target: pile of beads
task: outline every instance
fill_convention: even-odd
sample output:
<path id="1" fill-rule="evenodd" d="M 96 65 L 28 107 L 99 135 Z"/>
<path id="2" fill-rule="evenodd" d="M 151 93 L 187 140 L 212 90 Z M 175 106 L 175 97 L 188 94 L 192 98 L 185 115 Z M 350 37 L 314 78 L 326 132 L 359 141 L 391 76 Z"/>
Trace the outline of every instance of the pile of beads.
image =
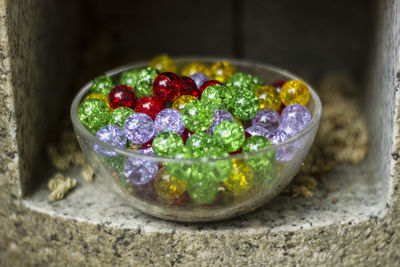
<path id="1" fill-rule="evenodd" d="M 114 152 L 94 145 L 94 151 L 103 156 L 119 174 L 123 186 L 130 184 L 134 186 L 150 185 L 154 195 L 163 200 L 176 200 L 189 199 L 198 204 L 209 204 L 217 201 L 234 202 L 252 194 L 256 189 L 267 185 L 276 171 L 276 162 L 291 161 L 295 147 L 274 151 L 267 148 L 281 143 L 299 134 L 311 122 L 311 114 L 305 105 L 309 102 L 310 95 L 307 85 L 299 80 L 277 81 L 268 86 L 261 79 L 251 74 L 236 72 L 236 67 L 226 61 L 217 62 L 210 67 L 200 62 L 191 62 L 181 68 L 181 76 L 177 75 L 178 68 L 175 62 L 166 54 L 154 58 L 147 68 L 126 70 L 115 82 L 111 77 L 101 76 L 95 79 L 91 86 L 91 93 L 81 103 L 78 112 L 79 120 L 84 127 L 101 141 L 121 149 L 128 148 L 141 154 L 178 159 L 161 164 L 154 160 L 130 157 L 126 159 Z M 245 159 L 230 159 L 229 154 L 263 151 Z M 222 197 L 218 198 L 218 192 L 223 192 Z"/>

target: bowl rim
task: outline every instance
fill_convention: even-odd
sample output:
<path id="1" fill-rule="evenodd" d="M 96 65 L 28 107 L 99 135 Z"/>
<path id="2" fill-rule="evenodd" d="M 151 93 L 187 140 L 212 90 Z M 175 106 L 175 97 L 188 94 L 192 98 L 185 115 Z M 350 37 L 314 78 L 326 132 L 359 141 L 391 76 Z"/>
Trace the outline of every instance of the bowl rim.
<path id="1" fill-rule="evenodd" d="M 199 158 L 179 159 L 146 154 L 136 152 L 126 149 L 117 148 L 107 143 L 100 141 L 96 136 L 91 134 L 80 122 L 78 116 L 78 110 L 80 102 L 89 91 L 94 80 L 89 81 L 84 85 L 73 99 L 70 109 L 70 115 L 74 130 L 90 142 L 117 153 L 118 155 L 159 162 L 181 163 L 192 164 L 200 162 L 213 162 L 221 160 L 246 159 L 252 156 L 264 153 L 270 151 L 275 151 L 281 148 L 291 145 L 318 127 L 322 112 L 322 104 L 320 98 L 311 85 L 296 75 L 284 69 L 268 64 L 244 60 L 233 59 L 220 57 L 188 57 L 178 57 L 174 58 L 174 62 L 201 61 L 209 61 L 213 62 L 222 61 L 228 61 L 234 65 L 238 65 L 246 67 L 254 67 L 262 69 L 267 69 L 287 77 L 291 80 L 300 80 L 306 83 L 309 89 L 311 98 L 314 102 L 315 107 L 315 111 L 311 121 L 300 133 L 279 144 L 257 151 L 245 153 L 231 154 L 227 157 L 213 158 Z M 104 75 L 111 76 L 133 68 L 142 68 L 148 65 L 149 60 L 122 65 L 105 72 Z"/>

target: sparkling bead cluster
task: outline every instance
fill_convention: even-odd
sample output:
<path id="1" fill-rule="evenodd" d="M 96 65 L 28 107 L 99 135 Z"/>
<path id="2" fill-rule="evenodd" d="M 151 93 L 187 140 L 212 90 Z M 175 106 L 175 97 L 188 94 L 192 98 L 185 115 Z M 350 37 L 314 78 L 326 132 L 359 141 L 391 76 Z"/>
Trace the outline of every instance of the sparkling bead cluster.
<path id="1" fill-rule="evenodd" d="M 267 149 L 272 146 L 279 144 L 299 134 L 311 121 L 311 112 L 304 106 L 309 102 L 310 95 L 307 85 L 299 80 L 286 81 L 280 80 L 267 85 L 258 77 L 251 74 L 237 72 L 235 66 L 226 61 L 216 62 L 212 67 L 200 62 L 192 62 L 185 65 L 178 76 L 178 65 L 167 55 L 163 54 L 152 59 L 148 67 L 141 69 L 133 69 L 123 72 L 117 80 L 104 75 L 95 79 L 91 86 L 91 92 L 82 102 L 78 111 L 79 120 L 86 129 L 101 141 L 108 144 L 108 150 L 96 144 L 93 148 L 95 152 L 105 157 L 118 172 L 123 186 L 144 186 L 162 201 L 173 201 L 177 205 L 190 200 L 198 204 L 211 204 L 217 201 L 241 199 L 255 192 L 256 184 L 267 186 L 276 171 L 277 162 L 291 161 L 297 144 L 275 151 Z M 110 146 L 121 149 L 129 149 L 144 156 L 122 159 Z M 230 159 L 229 154 L 248 153 L 249 157 L 242 159 Z M 158 162 L 153 156 L 173 158 L 176 160 Z M 264 177 L 261 182 L 257 177 Z"/>

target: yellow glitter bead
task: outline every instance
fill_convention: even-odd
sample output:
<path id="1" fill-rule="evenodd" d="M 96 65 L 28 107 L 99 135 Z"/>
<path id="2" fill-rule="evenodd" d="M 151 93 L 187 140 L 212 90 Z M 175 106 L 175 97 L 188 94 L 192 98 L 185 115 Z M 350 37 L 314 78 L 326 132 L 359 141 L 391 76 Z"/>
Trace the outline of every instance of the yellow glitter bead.
<path id="1" fill-rule="evenodd" d="M 280 95 L 273 86 L 265 85 L 259 87 L 254 91 L 258 99 L 260 109 L 267 108 L 269 108 L 278 111 L 281 105 L 281 99 Z"/>
<path id="2" fill-rule="evenodd" d="M 162 169 L 161 169 L 157 175 L 154 182 L 154 187 L 157 193 L 161 198 L 168 199 L 175 199 L 182 195 L 186 190 L 187 186 L 187 181 L 181 180 L 179 180 L 169 174 L 166 170 Z"/>
<path id="3" fill-rule="evenodd" d="M 199 62 L 191 62 L 183 66 L 181 73 L 182 76 L 186 76 L 188 77 L 196 73 L 202 73 L 208 76 L 209 77 L 211 77 L 211 72 L 209 68 L 203 63 Z"/>
<path id="4" fill-rule="evenodd" d="M 102 94 L 98 93 L 93 93 L 89 94 L 89 95 L 85 97 L 84 101 L 90 99 L 97 99 L 103 101 L 107 106 L 110 112 L 112 111 L 111 106 L 110 108 L 108 97 Z"/>
<path id="5" fill-rule="evenodd" d="M 171 72 L 176 73 L 177 71 L 177 66 L 173 59 L 166 54 L 162 54 L 153 58 L 150 63 L 149 66 L 155 68 L 161 72 Z"/>
<path id="6" fill-rule="evenodd" d="M 224 182 L 224 184 L 225 188 L 234 193 L 240 195 L 240 194 L 244 194 L 250 190 L 254 185 L 254 180 L 252 168 L 243 161 L 241 160 L 232 160 L 232 170 L 230 175 Z"/>
<path id="7" fill-rule="evenodd" d="M 217 80 L 221 82 L 227 82 L 236 72 L 236 68 L 230 63 L 226 61 L 223 61 L 215 63 L 211 68 L 212 78 L 212 79 Z"/>
<path id="8" fill-rule="evenodd" d="M 243 130 L 244 128 L 244 127 L 241 121 L 235 117 L 234 118 L 235 123 L 236 121 L 241 127 L 242 125 Z"/>
<path id="9" fill-rule="evenodd" d="M 197 98 L 193 96 L 189 95 L 183 95 L 181 96 L 173 102 L 172 108 L 177 110 L 181 112 L 183 112 L 182 111 L 186 105 L 187 104 L 193 101 L 197 100 Z"/>
<path id="10" fill-rule="evenodd" d="M 304 82 L 297 80 L 290 80 L 292 81 L 288 81 L 282 86 L 281 91 L 281 98 L 283 103 L 287 106 L 293 104 L 297 104 L 306 105 L 308 102 L 310 97 L 310 93 L 308 88 L 306 84 Z"/>

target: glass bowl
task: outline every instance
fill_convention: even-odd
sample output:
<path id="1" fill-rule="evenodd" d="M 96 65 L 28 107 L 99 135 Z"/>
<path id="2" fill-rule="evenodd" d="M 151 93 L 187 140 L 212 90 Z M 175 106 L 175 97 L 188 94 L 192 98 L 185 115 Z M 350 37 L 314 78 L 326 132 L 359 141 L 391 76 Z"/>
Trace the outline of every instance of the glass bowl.
<path id="1" fill-rule="evenodd" d="M 256 209 L 280 193 L 297 173 L 312 143 L 318 128 L 322 108 L 320 100 L 317 94 L 309 84 L 311 98 L 307 106 L 313 116 L 309 125 L 296 136 L 282 143 L 257 152 L 242 154 L 233 154 L 226 158 L 212 159 L 175 159 L 143 154 L 124 149 L 119 149 L 102 142 L 84 128 L 78 118 L 78 108 L 80 103 L 90 91 L 91 82 L 88 82 L 80 91 L 74 99 L 71 108 L 71 117 L 76 136 L 83 151 L 89 163 L 94 169 L 98 181 L 122 197 L 135 208 L 147 214 L 167 220 L 185 222 L 205 222 L 223 220 L 247 213 Z M 260 77 L 266 85 L 281 79 L 286 80 L 301 79 L 286 71 L 272 66 L 244 61 L 226 59 L 236 66 L 238 72 L 249 73 Z M 123 71 L 133 68 L 139 68 L 147 66 L 149 62 L 142 62 L 122 66 L 105 73 L 117 81 Z M 217 61 L 225 60 L 220 58 L 180 58 L 175 60 L 180 68 L 187 62 L 200 61 L 210 65 Z M 124 169 L 126 163 L 134 167 L 127 178 Z M 214 177 L 221 177 L 221 173 L 225 173 L 225 178 L 227 171 L 229 177 L 222 181 L 215 181 Z M 155 178 L 146 184 L 139 182 L 148 179 L 149 175 Z M 99 153 L 99 148 L 104 151 L 109 153 Z"/>

